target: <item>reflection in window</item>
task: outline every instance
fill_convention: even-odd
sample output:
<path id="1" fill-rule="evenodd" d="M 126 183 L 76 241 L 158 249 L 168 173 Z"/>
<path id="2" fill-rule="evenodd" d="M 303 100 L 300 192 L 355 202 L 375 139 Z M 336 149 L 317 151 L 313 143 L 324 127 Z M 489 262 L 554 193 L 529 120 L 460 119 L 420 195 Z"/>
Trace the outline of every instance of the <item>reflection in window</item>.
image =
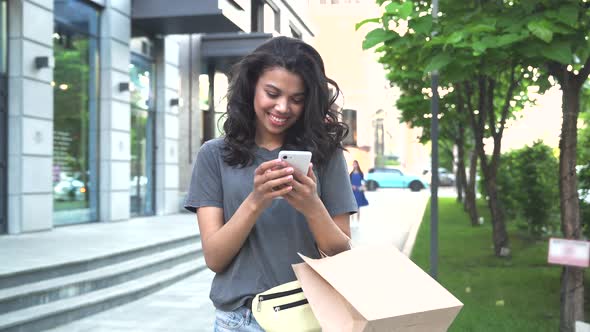
<path id="1" fill-rule="evenodd" d="M 153 146 L 154 138 L 154 90 L 153 63 L 148 59 L 136 54 L 132 54 L 132 62 L 129 66 L 130 78 L 131 118 L 131 154 L 130 177 L 130 211 L 132 216 L 154 215 L 154 150 Z"/>
<path id="2" fill-rule="evenodd" d="M 213 120 L 209 111 L 209 94 L 210 84 L 209 77 L 206 73 L 199 76 L 199 101 L 202 117 L 201 124 L 202 122 L 201 138 L 202 142 L 221 136 L 223 133 L 223 116 L 227 109 L 227 101 L 225 91 L 227 91 L 229 86 L 228 78 L 224 73 L 216 72 L 213 81 L 214 85 L 213 108 Z"/>
<path id="3" fill-rule="evenodd" d="M 54 78 L 52 82 L 54 94 L 53 178 L 54 224 L 58 225 L 93 221 L 97 220 L 97 132 L 97 113 L 98 39 L 95 34 L 98 29 L 98 14 L 94 9 L 77 1 L 62 2 L 56 0 L 55 5 L 54 55 L 55 59 Z"/>

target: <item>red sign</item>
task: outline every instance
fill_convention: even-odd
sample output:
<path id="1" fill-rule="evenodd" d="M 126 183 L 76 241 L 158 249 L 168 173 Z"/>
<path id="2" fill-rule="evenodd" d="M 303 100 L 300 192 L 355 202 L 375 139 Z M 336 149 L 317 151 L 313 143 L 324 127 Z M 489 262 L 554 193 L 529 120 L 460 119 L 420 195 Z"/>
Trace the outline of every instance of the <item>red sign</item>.
<path id="1" fill-rule="evenodd" d="M 590 242 L 586 241 L 550 238 L 549 242 L 548 259 L 548 263 L 562 265 L 582 267 L 588 267 L 590 262 Z"/>

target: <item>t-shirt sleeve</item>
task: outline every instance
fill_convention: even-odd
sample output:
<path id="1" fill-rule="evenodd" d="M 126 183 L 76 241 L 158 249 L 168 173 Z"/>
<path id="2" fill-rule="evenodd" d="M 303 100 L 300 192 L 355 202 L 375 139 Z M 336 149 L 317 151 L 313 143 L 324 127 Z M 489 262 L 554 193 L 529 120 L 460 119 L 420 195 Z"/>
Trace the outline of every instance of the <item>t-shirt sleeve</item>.
<path id="1" fill-rule="evenodd" d="M 223 208 L 223 195 L 221 175 L 219 162 L 220 152 L 217 146 L 206 142 L 201 148 L 197 156 L 197 159 L 194 165 L 189 190 L 184 205 L 185 209 L 195 213 L 199 207 L 208 206 Z"/>
<path id="2" fill-rule="evenodd" d="M 356 201 L 353 194 L 349 174 L 347 168 L 346 161 L 342 150 L 338 148 L 320 173 L 320 196 L 327 210 L 332 217 L 346 213 L 355 213 L 358 209 Z"/>

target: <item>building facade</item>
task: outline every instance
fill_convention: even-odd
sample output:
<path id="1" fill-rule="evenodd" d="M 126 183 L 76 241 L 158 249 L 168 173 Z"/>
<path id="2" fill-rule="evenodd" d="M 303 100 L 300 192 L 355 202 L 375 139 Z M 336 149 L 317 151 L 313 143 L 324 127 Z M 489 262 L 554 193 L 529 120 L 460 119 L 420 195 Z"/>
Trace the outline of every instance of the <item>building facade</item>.
<path id="1" fill-rule="evenodd" d="M 169 0 L 0 0 L 0 232 L 14 234 L 49 230 L 58 226 L 83 223 L 120 221 L 138 217 L 179 213 L 194 159 L 202 142 L 219 134 L 214 129 L 214 121 L 220 111 L 215 103 L 215 78 L 226 73 L 234 62 L 273 35 L 284 34 L 306 39 L 313 35 L 306 20 L 304 9 L 294 6 L 285 0 Z M 207 107 L 203 109 L 199 91 L 207 86 Z"/>

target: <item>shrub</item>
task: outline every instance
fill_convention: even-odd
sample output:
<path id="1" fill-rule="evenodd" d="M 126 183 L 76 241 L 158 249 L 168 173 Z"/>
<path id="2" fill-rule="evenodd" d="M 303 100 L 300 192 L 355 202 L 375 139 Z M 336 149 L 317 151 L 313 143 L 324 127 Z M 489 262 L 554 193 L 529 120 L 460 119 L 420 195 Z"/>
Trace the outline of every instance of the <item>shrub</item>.
<path id="1" fill-rule="evenodd" d="M 500 203 L 507 217 L 512 220 L 519 219 L 524 221 L 524 226 L 533 236 L 539 236 L 558 229 L 559 219 L 558 211 L 559 205 L 559 197 L 558 176 L 559 168 L 558 161 L 553 154 L 551 148 L 538 140 L 532 145 L 502 155 L 497 177 Z"/>
<path id="2" fill-rule="evenodd" d="M 499 193 L 499 200 L 506 217 L 510 219 L 516 219 L 521 214 L 520 207 L 520 202 L 522 198 L 518 195 L 522 192 L 514 189 L 516 187 L 520 187 L 520 169 L 518 161 L 518 155 L 517 150 L 503 154 L 501 157 L 500 165 L 497 176 L 497 182 Z"/>
<path id="3" fill-rule="evenodd" d="M 553 154 L 551 148 L 537 140 L 531 147 L 526 147 L 520 150 L 518 158 L 521 188 L 518 189 L 519 193 L 521 210 L 531 232 L 535 235 L 539 235 L 545 232 L 549 228 L 555 228 L 555 223 L 558 219 L 557 214 L 559 204 L 559 185 L 558 181 L 559 167 L 558 161 Z"/>
<path id="4" fill-rule="evenodd" d="M 586 238 L 590 238 L 590 203 L 584 200 L 585 197 L 590 197 L 590 164 L 580 168 L 578 174 L 578 187 L 581 191 L 580 202 L 580 217 L 581 222 Z"/>

